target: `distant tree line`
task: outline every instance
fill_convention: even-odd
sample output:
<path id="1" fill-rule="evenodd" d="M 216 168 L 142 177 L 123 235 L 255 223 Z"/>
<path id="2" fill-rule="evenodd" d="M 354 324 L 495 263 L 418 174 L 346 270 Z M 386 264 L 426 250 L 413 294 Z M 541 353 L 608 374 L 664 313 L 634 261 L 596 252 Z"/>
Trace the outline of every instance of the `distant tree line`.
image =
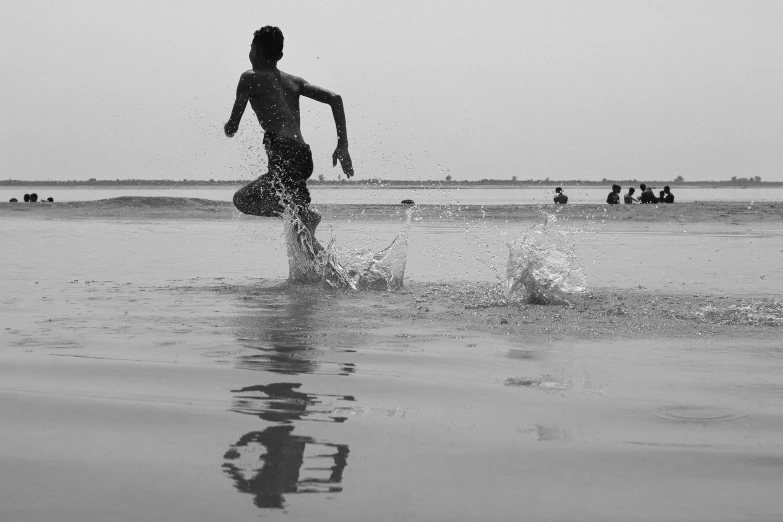
<path id="1" fill-rule="evenodd" d="M 599 181 L 571 179 L 549 180 L 551 178 L 519 180 L 517 176 L 513 176 L 509 179 L 483 179 L 474 181 L 462 180 L 454 180 L 450 174 L 443 180 L 385 180 L 370 178 L 326 180 L 321 173 L 317 179 L 312 179 L 307 182 L 314 185 L 338 186 L 410 187 L 415 186 L 426 188 L 449 186 L 555 186 L 559 185 L 580 186 L 604 186 L 616 183 L 622 185 L 637 185 L 641 182 L 656 185 L 663 185 L 673 183 L 694 186 L 717 185 L 740 185 L 763 184 L 767 186 L 783 186 L 783 182 L 762 182 L 761 177 L 742 177 L 732 176 L 730 180 L 718 181 L 686 181 L 682 176 L 678 176 L 672 181 L 660 180 L 614 179 L 604 178 Z M 9 179 L 0 181 L 0 186 L 142 186 L 148 187 L 187 186 L 237 186 L 246 184 L 248 180 L 192 180 L 188 179 L 176 180 L 132 179 L 100 180 L 91 177 L 89 180 L 75 180 L 59 181 L 55 180 L 39 181 Z"/>

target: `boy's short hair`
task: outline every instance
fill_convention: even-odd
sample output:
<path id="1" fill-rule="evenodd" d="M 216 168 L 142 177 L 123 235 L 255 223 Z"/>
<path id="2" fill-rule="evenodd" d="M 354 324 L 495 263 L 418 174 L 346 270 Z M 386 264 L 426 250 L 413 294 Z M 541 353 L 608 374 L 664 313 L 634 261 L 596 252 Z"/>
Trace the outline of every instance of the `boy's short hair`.
<path id="1" fill-rule="evenodd" d="M 631 194 L 635 193 L 635 189 L 634 187 L 630 187 L 629 190 L 629 194 Z"/>
<path id="2" fill-rule="evenodd" d="M 665 193 L 669 193 L 670 191 L 670 187 L 668 186 L 664 186 L 664 191 Z"/>
<path id="3" fill-rule="evenodd" d="M 612 190 L 616 192 L 618 192 L 622 189 L 621 188 L 618 184 L 613 184 L 612 186 Z"/>
<path id="4" fill-rule="evenodd" d="M 561 187 L 557 187 L 555 190 L 556 193 L 558 193 L 562 192 L 562 188 Z"/>
<path id="5" fill-rule="evenodd" d="M 642 183 L 640 186 L 640 189 L 643 191 L 645 191 L 646 187 L 646 184 Z"/>
<path id="6" fill-rule="evenodd" d="M 266 58 L 274 60 L 278 59 L 282 56 L 284 41 L 284 37 L 282 32 L 277 26 L 265 26 L 255 32 L 252 43 L 258 49 L 262 50 Z"/>

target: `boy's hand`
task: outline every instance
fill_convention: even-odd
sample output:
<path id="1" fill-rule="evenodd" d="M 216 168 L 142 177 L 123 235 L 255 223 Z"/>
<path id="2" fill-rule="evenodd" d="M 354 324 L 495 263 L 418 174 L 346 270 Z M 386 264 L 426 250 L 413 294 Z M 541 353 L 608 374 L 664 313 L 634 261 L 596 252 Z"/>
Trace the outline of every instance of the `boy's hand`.
<path id="1" fill-rule="evenodd" d="M 339 159 L 343 172 L 346 174 L 347 178 L 351 178 L 354 174 L 352 163 L 348 149 L 348 144 L 339 145 L 339 143 L 333 154 L 333 166 L 337 166 L 336 165 Z"/>
<path id="2" fill-rule="evenodd" d="M 226 136 L 230 138 L 234 136 L 238 129 L 238 124 L 231 121 L 228 121 L 224 126 L 224 131 Z"/>

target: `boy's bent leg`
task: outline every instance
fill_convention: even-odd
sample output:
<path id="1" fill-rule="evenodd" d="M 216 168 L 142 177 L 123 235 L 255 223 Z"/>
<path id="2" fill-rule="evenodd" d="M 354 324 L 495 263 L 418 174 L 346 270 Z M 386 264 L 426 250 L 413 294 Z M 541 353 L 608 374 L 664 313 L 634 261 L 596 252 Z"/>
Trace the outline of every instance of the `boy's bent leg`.
<path id="1" fill-rule="evenodd" d="M 242 213 L 252 215 L 264 217 L 273 217 L 280 216 L 283 210 L 276 192 L 270 175 L 266 174 L 238 190 L 233 197 L 233 202 L 236 208 Z"/>
<path id="2" fill-rule="evenodd" d="M 307 176 L 303 175 L 298 179 L 286 179 L 286 204 L 294 208 L 294 212 L 308 229 L 313 236 L 317 227 L 321 220 L 321 216 L 317 211 L 310 207 L 311 197 L 305 181 L 312 169 L 307 170 Z"/>

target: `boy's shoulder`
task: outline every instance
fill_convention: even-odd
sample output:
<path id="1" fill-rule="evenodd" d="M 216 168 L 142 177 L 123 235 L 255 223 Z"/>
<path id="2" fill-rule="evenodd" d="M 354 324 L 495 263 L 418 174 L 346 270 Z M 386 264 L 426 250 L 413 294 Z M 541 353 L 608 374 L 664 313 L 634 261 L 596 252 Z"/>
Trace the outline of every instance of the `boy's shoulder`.
<path id="1" fill-rule="evenodd" d="M 279 71 L 282 77 L 294 81 L 298 83 L 308 83 L 304 79 L 300 77 L 283 71 Z"/>
<path id="2" fill-rule="evenodd" d="M 277 70 L 267 69 L 248 69 L 242 73 L 241 77 L 265 77 L 274 78 L 281 77 L 287 79 L 304 82 L 305 80 L 297 76 L 283 71 L 278 69 Z"/>
<path id="3" fill-rule="evenodd" d="M 241 76 L 242 79 L 265 78 L 271 78 L 275 75 L 270 71 L 250 69 L 243 72 Z"/>

